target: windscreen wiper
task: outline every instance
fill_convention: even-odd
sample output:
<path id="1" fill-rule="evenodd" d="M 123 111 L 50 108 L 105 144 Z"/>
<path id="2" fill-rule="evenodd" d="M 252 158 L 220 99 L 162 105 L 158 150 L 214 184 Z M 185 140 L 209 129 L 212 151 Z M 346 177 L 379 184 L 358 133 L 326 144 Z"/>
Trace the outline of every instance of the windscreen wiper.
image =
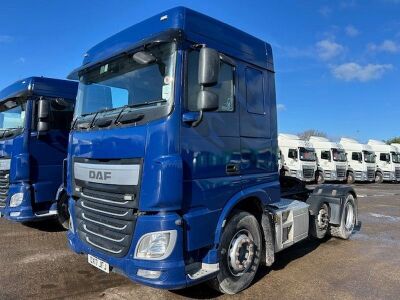
<path id="1" fill-rule="evenodd" d="M 131 108 L 136 108 L 151 105 L 166 103 L 168 101 L 163 99 L 161 100 L 149 101 L 141 103 L 132 104 L 124 106 L 123 108 L 118 115 L 115 120 L 115 124 L 119 125 L 120 124 L 125 124 L 130 123 L 137 122 L 143 119 L 145 114 L 133 112 L 132 111 L 124 113 L 126 109 Z"/>

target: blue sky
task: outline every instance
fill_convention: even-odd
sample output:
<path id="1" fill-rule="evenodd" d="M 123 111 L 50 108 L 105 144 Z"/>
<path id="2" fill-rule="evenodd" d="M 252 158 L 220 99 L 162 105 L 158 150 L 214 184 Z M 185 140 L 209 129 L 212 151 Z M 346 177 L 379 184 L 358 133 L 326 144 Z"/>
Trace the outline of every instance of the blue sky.
<path id="1" fill-rule="evenodd" d="M 369 138 L 386 139 L 400 134 L 400 0 L 308 1 L 227 1 L 223 0 L 205 1 L 187 1 L 97 0 L 85 1 L 71 0 L 67 1 L 55 0 L 3 0 L 0 6 L 0 88 L 24 77 L 35 75 L 63 78 L 82 61 L 83 55 L 90 47 L 117 32 L 144 19 L 174 6 L 183 5 L 207 14 L 239 28 L 271 43 L 274 51 L 276 72 L 277 99 L 279 111 L 279 131 L 294 133 L 311 128 L 319 129 L 335 139 L 343 136 L 354 137 L 366 142 Z"/>

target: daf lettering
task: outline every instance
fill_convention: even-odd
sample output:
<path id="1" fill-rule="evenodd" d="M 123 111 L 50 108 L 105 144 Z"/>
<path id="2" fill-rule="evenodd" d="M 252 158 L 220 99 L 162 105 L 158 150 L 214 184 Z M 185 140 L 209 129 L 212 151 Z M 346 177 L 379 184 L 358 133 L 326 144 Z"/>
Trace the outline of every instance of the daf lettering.
<path id="1" fill-rule="evenodd" d="M 89 178 L 93 179 L 102 180 L 107 181 L 105 180 L 111 179 L 111 172 L 105 171 L 98 171 L 90 170 L 89 173 Z"/>

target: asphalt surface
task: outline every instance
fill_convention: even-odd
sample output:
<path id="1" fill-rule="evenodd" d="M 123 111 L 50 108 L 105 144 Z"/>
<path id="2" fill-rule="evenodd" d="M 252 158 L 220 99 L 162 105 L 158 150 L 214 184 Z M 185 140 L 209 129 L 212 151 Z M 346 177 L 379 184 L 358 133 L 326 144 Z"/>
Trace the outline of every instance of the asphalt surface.
<path id="1" fill-rule="evenodd" d="M 322 242 L 306 241 L 292 247 L 278 254 L 276 263 L 270 268 L 261 267 L 254 284 L 240 294 L 232 297 L 238 299 L 305 299 L 312 298 L 335 299 L 400 299 L 400 185 L 390 184 L 354 185 L 359 197 L 359 213 L 362 224 L 361 230 L 355 233 L 349 241 L 332 238 Z M 86 257 L 73 254 L 68 248 L 64 232 L 54 228 L 54 224 L 36 224 L 28 226 L 9 222 L 1 218 L 0 223 L 0 299 L 178 299 L 191 298 L 200 299 L 217 298 L 224 299 L 231 297 L 216 293 L 203 284 L 198 286 L 178 291 L 163 291 L 135 284 L 116 274 L 106 274 L 88 265 Z"/>

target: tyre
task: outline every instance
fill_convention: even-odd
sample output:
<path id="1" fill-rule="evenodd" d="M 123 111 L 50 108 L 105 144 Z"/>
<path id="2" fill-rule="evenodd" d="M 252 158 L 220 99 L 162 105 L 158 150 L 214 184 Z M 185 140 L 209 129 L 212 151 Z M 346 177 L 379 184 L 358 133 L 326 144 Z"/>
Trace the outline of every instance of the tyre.
<path id="1" fill-rule="evenodd" d="M 355 180 L 355 177 L 353 172 L 348 172 L 347 177 L 347 183 L 350 184 L 354 184 Z"/>
<path id="2" fill-rule="evenodd" d="M 383 182 L 383 176 L 381 172 L 376 172 L 375 177 L 375 182 L 380 184 L 381 183 Z"/>
<path id="3" fill-rule="evenodd" d="M 210 282 L 212 287 L 221 292 L 227 294 L 235 294 L 245 289 L 250 285 L 254 278 L 258 269 L 262 252 L 262 235 L 259 223 L 255 217 L 247 212 L 241 211 L 237 211 L 234 216 L 230 219 L 223 232 L 221 238 L 221 242 L 218 250 L 220 260 L 219 264 L 220 270 L 217 276 Z"/>
<path id="4" fill-rule="evenodd" d="M 62 227 L 66 230 L 68 230 L 69 226 L 69 219 L 70 217 L 68 207 L 68 196 L 64 193 L 63 193 L 57 203 L 57 210 L 58 214 L 57 217 L 57 221 L 61 227 Z"/>
<path id="5" fill-rule="evenodd" d="M 331 225 L 330 228 L 330 233 L 332 236 L 347 240 L 351 235 L 355 226 L 356 216 L 356 208 L 355 201 L 353 195 L 349 194 L 346 199 L 343 210 L 341 218 L 341 221 L 339 226 L 335 226 Z"/>
<path id="6" fill-rule="evenodd" d="M 316 239 L 323 239 L 326 235 L 328 233 L 329 223 L 329 209 L 327 204 L 325 203 L 321 203 L 317 215 L 311 215 L 310 218 L 310 236 Z"/>
<path id="7" fill-rule="evenodd" d="M 324 173 L 321 171 L 317 171 L 316 180 L 317 184 L 323 184 L 325 182 Z"/>

